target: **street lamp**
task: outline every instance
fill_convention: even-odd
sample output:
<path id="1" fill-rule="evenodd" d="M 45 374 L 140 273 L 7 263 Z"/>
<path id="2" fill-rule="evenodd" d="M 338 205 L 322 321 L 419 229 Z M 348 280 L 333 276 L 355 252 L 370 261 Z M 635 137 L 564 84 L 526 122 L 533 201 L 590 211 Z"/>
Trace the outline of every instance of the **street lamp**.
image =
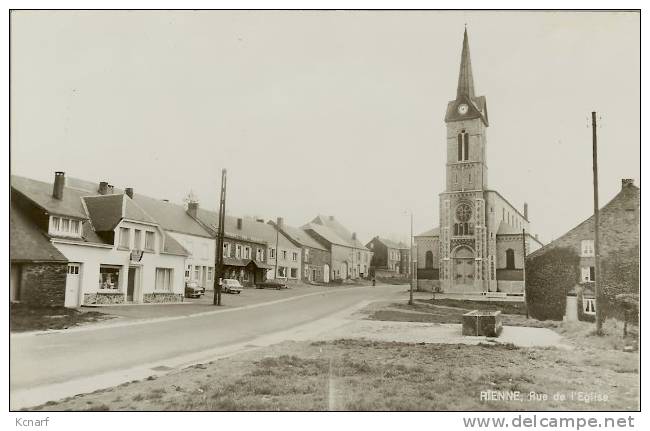
<path id="1" fill-rule="evenodd" d="M 413 259 L 413 212 L 411 211 L 404 213 L 410 215 L 410 245 L 408 257 L 409 261 L 409 267 L 411 279 L 410 278 L 409 300 L 408 304 L 413 306 L 413 286 L 414 282 Z"/>

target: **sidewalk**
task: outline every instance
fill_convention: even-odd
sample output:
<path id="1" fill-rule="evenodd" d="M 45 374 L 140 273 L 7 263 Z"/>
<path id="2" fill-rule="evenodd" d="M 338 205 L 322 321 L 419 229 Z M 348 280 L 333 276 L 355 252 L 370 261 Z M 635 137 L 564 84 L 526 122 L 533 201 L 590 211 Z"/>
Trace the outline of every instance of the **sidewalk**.
<path id="1" fill-rule="evenodd" d="M 90 310 L 121 318 L 120 320 L 129 319 L 150 319 L 170 317 L 180 317 L 218 310 L 231 309 L 309 294 L 321 292 L 325 293 L 350 288 L 346 286 L 317 286 L 300 284 L 283 290 L 246 288 L 239 294 L 228 294 L 222 293 L 222 306 L 216 308 L 213 304 L 213 291 L 208 291 L 200 298 L 184 298 L 184 304 L 150 304 L 115 306 L 103 306 L 84 307 L 84 310 Z"/>

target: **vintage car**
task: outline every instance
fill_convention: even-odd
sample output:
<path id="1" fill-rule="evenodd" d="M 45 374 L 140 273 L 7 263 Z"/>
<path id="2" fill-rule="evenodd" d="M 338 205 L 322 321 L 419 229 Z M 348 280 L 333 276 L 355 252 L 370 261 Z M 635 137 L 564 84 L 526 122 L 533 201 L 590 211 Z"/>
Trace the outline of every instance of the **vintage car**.
<path id="1" fill-rule="evenodd" d="M 235 279 L 223 279 L 222 282 L 221 287 L 222 285 L 222 290 L 226 293 L 233 293 L 240 294 L 243 289 L 243 287 L 239 281 Z"/>
<path id="2" fill-rule="evenodd" d="M 268 280 L 261 282 L 256 283 L 256 288 L 262 289 L 267 288 L 273 288 L 279 290 L 283 288 L 287 288 L 288 287 L 286 281 L 286 279 L 268 279 Z"/>
<path id="3" fill-rule="evenodd" d="M 198 298 L 205 293 L 205 288 L 199 286 L 197 282 L 195 281 L 187 281 L 185 285 L 185 297 L 190 298 Z"/>

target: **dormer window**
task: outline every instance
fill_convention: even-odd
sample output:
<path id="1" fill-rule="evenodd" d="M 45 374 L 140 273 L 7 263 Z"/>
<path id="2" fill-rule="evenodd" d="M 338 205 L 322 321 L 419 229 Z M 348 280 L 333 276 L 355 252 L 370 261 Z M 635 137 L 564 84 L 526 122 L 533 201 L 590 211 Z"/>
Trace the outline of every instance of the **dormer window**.
<path id="1" fill-rule="evenodd" d="M 49 234 L 55 236 L 77 237 L 77 238 L 81 237 L 82 230 L 81 227 L 81 220 L 72 219 L 58 216 L 51 216 L 49 226 Z"/>

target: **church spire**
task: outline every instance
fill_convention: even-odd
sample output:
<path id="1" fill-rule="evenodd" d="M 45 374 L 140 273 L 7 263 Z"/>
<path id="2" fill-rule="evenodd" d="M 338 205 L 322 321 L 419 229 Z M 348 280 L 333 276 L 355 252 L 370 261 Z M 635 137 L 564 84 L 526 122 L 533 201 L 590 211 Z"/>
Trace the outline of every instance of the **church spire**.
<path id="1" fill-rule="evenodd" d="M 471 101 L 474 97 L 474 84 L 471 63 L 468 39 L 467 30 L 465 26 L 462 51 L 457 91 L 457 99 L 459 99 L 463 96 L 469 97 Z"/>

